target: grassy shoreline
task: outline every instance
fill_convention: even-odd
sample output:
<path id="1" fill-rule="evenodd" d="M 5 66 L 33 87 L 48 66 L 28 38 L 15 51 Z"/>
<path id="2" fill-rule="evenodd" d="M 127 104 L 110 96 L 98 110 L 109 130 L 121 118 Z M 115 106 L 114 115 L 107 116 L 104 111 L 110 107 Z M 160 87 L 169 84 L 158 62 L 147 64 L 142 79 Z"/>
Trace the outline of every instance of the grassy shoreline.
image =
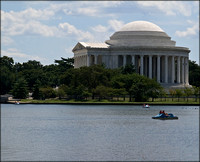
<path id="1" fill-rule="evenodd" d="M 158 101 L 150 102 L 152 101 L 144 102 L 138 102 L 120 101 L 116 101 L 100 100 L 102 101 L 94 100 L 81 101 L 71 100 L 63 100 L 55 99 L 37 100 L 28 99 L 24 99 L 20 101 L 20 104 L 73 104 L 78 105 L 82 104 L 89 105 L 143 105 L 145 102 L 145 104 L 154 105 L 195 105 L 200 106 L 200 102 L 188 101 Z M 7 104 L 13 104 L 16 102 L 14 101 L 8 101 Z"/>

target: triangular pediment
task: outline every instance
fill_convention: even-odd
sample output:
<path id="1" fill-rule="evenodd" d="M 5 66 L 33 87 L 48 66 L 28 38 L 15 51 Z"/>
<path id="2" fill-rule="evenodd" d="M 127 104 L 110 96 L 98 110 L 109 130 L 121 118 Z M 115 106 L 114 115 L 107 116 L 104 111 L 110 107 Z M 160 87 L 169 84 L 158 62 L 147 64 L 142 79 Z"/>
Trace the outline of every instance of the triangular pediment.
<path id="1" fill-rule="evenodd" d="M 84 43 L 80 42 L 78 42 L 72 50 L 73 52 L 77 50 L 86 49 L 86 45 L 85 47 Z"/>

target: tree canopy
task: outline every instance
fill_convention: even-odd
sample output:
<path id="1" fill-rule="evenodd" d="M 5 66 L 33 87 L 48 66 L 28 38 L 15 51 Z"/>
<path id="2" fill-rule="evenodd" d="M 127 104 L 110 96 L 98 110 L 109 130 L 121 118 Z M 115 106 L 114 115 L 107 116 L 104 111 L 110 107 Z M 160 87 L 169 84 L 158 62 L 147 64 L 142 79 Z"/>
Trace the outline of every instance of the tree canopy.
<path id="1" fill-rule="evenodd" d="M 39 61 L 31 60 L 27 62 L 14 64 L 14 60 L 11 58 L 6 56 L 0 57 L 1 75 L 1 94 L 5 94 L 12 93 L 14 96 L 23 98 L 27 96 L 27 92 L 31 92 L 34 99 L 43 99 L 51 97 L 55 97 L 56 95 L 60 98 L 65 97 L 77 99 L 81 99 L 86 98 L 90 96 L 94 99 L 96 96 L 100 99 L 116 96 L 122 96 L 129 95 L 129 101 L 147 101 L 150 97 L 153 100 L 159 96 L 164 96 L 164 92 L 160 84 L 153 79 L 148 78 L 135 73 L 135 68 L 132 64 L 116 69 L 108 69 L 101 65 L 95 65 L 88 67 L 84 66 L 74 70 L 73 62 L 74 63 L 73 58 L 61 58 L 61 60 L 55 60 L 55 64 L 47 65 L 42 65 Z M 200 66 L 193 61 L 189 61 L 189 75 L 190 83 L 195 87 L 200 87 Z M 23 88 L 24 94 L 15 94 L 22 90 Z M 190 95 L 189 91 L 185 91 L 188 97 Z M 176 92 L 177 96 L 180 96 L 179 92 Z"/>

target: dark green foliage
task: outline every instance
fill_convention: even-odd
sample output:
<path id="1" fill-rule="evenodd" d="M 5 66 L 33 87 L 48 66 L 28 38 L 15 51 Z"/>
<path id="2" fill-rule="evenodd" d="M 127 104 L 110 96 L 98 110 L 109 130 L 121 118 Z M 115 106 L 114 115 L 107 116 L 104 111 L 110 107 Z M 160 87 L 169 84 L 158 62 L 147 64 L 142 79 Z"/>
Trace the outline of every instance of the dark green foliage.
<path id="1" fill-rule="evenodd" d="M 15 80 L 15 76 L 13 72 L 7 67 L 5 66 L 1 66 L 1 72 L 0 70 L 1 74 L 0 80 L 1 82 L 1 89 L 0 91 L 1 95 L 4 94 L 10 93 L 8 92 L 10 91 Z"/>
<path id="2" fill-rule="evenodd" d="M 42 99 L 45 100 L 43 99 L 54 98 L 56 97 L 56 91 L 51 87 L 48 87 L 44 88 L 40 88 L 39 91 L 40 94 Z"/>
<path id="3" fill-rule="evenodd" d="M 135 71 L 135 66 L 132 64 L 126 64 L 124 68 L 122 65 L 121 69 L 121 73 L 124 74 L 130 74 L 135 73 L 136 69 Z"/>
<path id="4" fill-rule="evenodd" d="M 200 66 L 198 64 L 197 65 L 195 61 L 190 61 L 189 59 L 189 83 L 194 86 L 199 87 L 200 87 Z"/>
<path id="5" fill-rule="evenodd" d="M 176 91 L 175 95 L 176 95 L 177 98 L 178 96 L 178 100 L 179 102 L 179 98 L 183 95 L 183 93 L 181 89 L 177 89 L 174 91 Z"/>
<path id="6" fill-rule="evenodd" d="M 116 69 L 107 69 L 102 65 L 95 65 L 88 67 L 83 67 L 76 69 L 73 68 L 73 58 L 61 58 L 61 60 L 55 60 L 55 64 L 48 65 L 44 66 L 39 62 L 34 60 L 30 60 L 22 64 L 18 63 L 14 64 L 14 60 L 11 58 L 5 56 L 0 58 L 1 72 L 1 94 L 5 94 L 10 92 L 11 90 L 15 97 L 27 97 L 27 91 L 32 92 L 33 99 L 38 99 L 53 98 L 57 96 L 61 99 L 62 98 L 71 98 L 79 100 L 83 100 L 89 97 L 93 98 L 98 97 L 100 100 L 104 98 L 111 99 L 114 97 L 124 97 L 125 95 L 129 95 L 129 101 L 147 101 L 150 97 L 154 102 L 154 98 L 161 97 L 165 97 L 165 94 L 160 84 L 153 80 L 135 73 L 135 68 L 132 64 Z M 189 66 L 190 84 L 195 85 L 196 87 L 200 86 L 200 69 L 198 65 L 193 61 L 189 61 Z M 199 90 L 196 89 L 191 93 L 198 97 Z M 185 95 L 186 93 L 188 98 L 191 94 L 190 90 L 185 90 Z M 17 95 L 21 92 L 18 91 L 23 91 L 24 95 L 23 94 Z M 59 87 L 58 89 L 54 90 L 55 87 Z"/>
<path id="7" fill-rule="evenodd" d="M 138 75 L 140 74 L 132 73 L 134 74 L 122 75 L 121 75 L 114 77 L 112 83 L 115 88 L 125 88 L 129 95 L 129 101 L 132 101 L 132 98 L 136 99 L 134 100 L 137 101 L 147 101 L 150 97 L 154 98 L 158 97 L 159 93 L 162 88 L 159 83 L 158 83 L 154 80 L 148 78 L 144 76 Z"/>
<path id="8" fill-rule="evenodd" d="M 16 83 L 15 83 L 13 88 L 11 92 L 14 97 L 15 98 L 20 99 L 24 99 L 28 97 L 28 88 L 26 80 L 23 78 L 19 78 Z"/>
<path id="9" fill-rule="evenodd" d="M 41 98 L 41 94 L 39 89 L 41 84 L 39 80 L 36 80 L 36 81 L 33 87 L 33 91 L 32 95 L 33 99 L 37 99 L 37 100 Z"/>
<path id="10" fill-rule="evenodd" d="M 58 68 L 60 73 L 64 73 L 67 69 L 73 68 L 74 60 L 73 58 L 69 58 L 65 59 L 66 58 L 61 57 L 61 60 L 55 60 L 55 64 L 56 62 L 58 64 Z"/>
<path id="11" fill-rule="evenodd" d="M 0 58 L 0 68 L 1 66 L 0 73 L 1 73 L 0 80 L 1 87 L 0 92 L 1 96 L 3 94 L 9 93 L 10 89 L 11 90 L 13 83 L 14 85 L 15 79 L 15 75 L 13 67 L 13 63 L 14 63 L 13 59 L 6 56 L 4 56 Z"/>
<path id="12" fill-rule="evenodd" d="M 197 102 L 197 99 L 200 95 L 200 87 L 193 86 L 193 93 L 195 97 L 195 101 Z"/>
<path id="13" fill-rule="evenodd" d="M 68 87 L 67 86 L 63 84 L 64 85 L 60 85 L 56 92 L 58 97 L 60 98 L 58 99 L 60 99 L 66 96 L 66 92 Z"/>
<path id="14" fill-rule="evenodd" d="M 11 58 L 7 56 L 2 56 L 4 57 L 0 57 L 0 66 L 3 67 L 3 66 L 6 67 L 11 71 L 13 70 L 13 66 L 14 62 L 13 58 Z"/>

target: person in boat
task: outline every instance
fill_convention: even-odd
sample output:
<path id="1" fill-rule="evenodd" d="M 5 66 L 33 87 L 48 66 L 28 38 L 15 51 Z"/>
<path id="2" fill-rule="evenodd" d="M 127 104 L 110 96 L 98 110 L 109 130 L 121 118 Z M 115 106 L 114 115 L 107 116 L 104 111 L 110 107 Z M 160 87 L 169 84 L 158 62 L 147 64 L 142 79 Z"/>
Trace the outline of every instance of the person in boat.
<path id="1" fill-rule="evenodd" d="M 165 114 L 164 110 L 160 110 L 159 114 L 160 113 L 161 114 Z"/>

